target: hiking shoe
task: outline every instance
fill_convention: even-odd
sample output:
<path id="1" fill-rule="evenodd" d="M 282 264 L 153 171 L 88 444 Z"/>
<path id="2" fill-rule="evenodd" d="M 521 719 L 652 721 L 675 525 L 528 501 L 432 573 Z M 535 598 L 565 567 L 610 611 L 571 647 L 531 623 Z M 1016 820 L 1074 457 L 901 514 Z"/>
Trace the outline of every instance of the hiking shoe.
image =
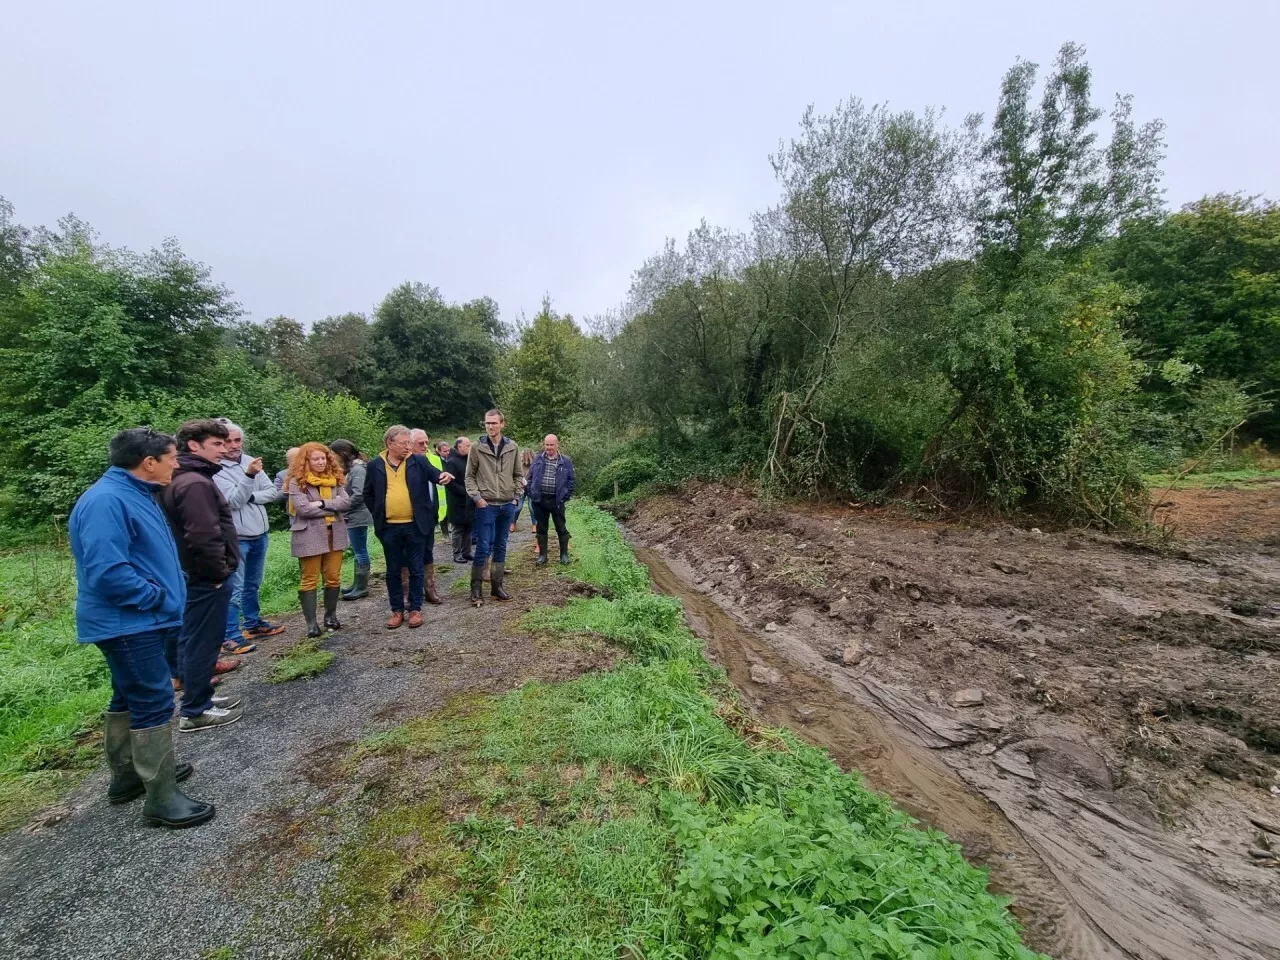
<path id="1" fill-rule="evenodd" d="M 242 639 L 228 639 L 223 642 L 222 647 L 222 652 L 229 655 L 238 656 L 249 654 L 257 650 L 256 643 L 246 642 Z"/>
<path id="2" fill-rule="evenodd" d="M 257 626 L 242 630 L 242 636 L 247 640 L 258 639 L 278 635 L 284 633 L 287 628 L 285 625 L 277 625 L 263 619 Z"/>
<path id="3" fill-rule="evenodd" d="M 179 721 L 179 731 L 184 732 L 190 732 L 228 725 L 237 721 L 242 715 L 242 711 L 238 709 L 225 709 L 214 706 L 195 717 L 181 717 Z"/>
<path id="4" fill-rule="evenodd" d="M 234 694 L 224 696 L 218 696 L 216 695 L 211 698 L 213 706 L 219 709 L 226 710 L 231 710 L 240 706 L 242 702 L 242 698 Z"/>
<path id="5" fill-rule="evenodd" d="M 215 664 L 214 675 L 215 676 L 231 672 L 239 668 L 241 664 L 240 660 L 232 658 L 219 658 Z"/>
<path id="6" fill-rule="evenodd" d="M 422 626 L 423 622 L 423 617 L 420 611 L 415 610 L 410 612 L 407 621 L 408 628 L 418 628 Z"/>

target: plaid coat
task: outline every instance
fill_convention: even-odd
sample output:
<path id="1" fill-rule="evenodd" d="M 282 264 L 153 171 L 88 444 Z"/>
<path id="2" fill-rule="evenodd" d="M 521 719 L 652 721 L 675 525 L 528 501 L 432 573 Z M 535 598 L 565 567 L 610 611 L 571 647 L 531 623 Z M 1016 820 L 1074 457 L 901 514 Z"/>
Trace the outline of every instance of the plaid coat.
<path id="1" fill-rule="evenodd" d="M 344 487 L 339 486 L 328 501 L 329 509 L 322 508 L 319 489 L 305 484 L 299 489 L 296 481 L 288 480 L 288 492 L 295 512 L 290 518 L 292 556 L 299 558 L 320 555 L 328 552 L 344 550 L 348 545 L 347 523 L 344 514 L 350 507 L 350 495 Z M 335 517 L 330 526 L 324 519 L 329 516 Z M 329 538 L 327 530 L 332 530 L 332 544 Z"/>

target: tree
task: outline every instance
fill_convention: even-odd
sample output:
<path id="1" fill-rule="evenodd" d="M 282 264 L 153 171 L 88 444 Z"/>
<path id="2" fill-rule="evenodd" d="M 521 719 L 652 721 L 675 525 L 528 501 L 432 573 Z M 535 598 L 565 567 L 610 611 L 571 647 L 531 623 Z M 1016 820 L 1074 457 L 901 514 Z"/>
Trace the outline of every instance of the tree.
<path id="1" fill-rule="evenodd" d="M 1144 355 L 1158 363 L 1171 359 L 1194 366 L 1202 377 L 1252 385 L 1259 395 L 1274 398 L 1280 389 L 1280 204 L 1240 195 L 1219 195 L 1202 199 L 1165 218 L 1132 223 L 1108 250 L 1115 278 L 1140 292 L 1128 330 L 1142 342 Z M 1253 429 L 1268 442 L 1280 439 L 1280 416 L 1269 412 L 1253 420 Z M 1164 393 L 1168 385 L 1164 380 L 1152 377 L 1148 385 Z"/>
<path id="2" fill-rule="evenodd" d="M 380 305 L 370 331 L 369 351 L 376 364 L 360 397 L 367 402 L 383 405 L 391 417 L 408 424 L 443 424 L 453 426 L 475 423 L 492 401 L 497 376 L 501 327 L 494 302 L 485 298 L 459 307 L 446 303 L 436 288 L 417 283 L 405 283 L 390 292 Z"/>
<path id="3" fill-rule="evenodd" d="M 527 439 L 540 439 L 548 433 L 562 433 L 566 419 L 581 409 L 581 360 L 586 340 L 570 316 L 560 316 L 553 311 L 549 299 L 544 299 L 542 309 L 521 333 L 518 345 L 504 360 L 502 377 L 498 385 L 498 399 L 512 430 Z"/>
<path id="4" fill-rule="evenodd" d="M 349 313 L 322 319 L 314 324 L 307 340 L 307 347 L 312 357 L 317 358 L 323 375 L 322 388 L 332 392 L 345 391 L 357 397 L 364 395 L 376 366 L 376 361 L 371 352 L 372 332 L 368 319 L 362 314 Z"/>

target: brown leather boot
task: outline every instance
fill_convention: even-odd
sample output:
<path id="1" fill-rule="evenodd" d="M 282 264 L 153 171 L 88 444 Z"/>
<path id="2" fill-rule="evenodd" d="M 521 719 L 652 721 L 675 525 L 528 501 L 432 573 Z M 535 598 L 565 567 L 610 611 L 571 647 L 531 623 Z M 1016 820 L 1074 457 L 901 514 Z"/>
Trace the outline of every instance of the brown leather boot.
<path id="1" fill-rule="evenodd" d="M 405 616 L 402 611 L 397 611 L 392 613 L 392 614 L 386 622 L 386 629 L 395 629 L 400 627 L 404 622 Z"/>
<path id="2" fill-rule="evenodd" d="M 424 621 L 420 611 L 415 610 L 410 612 L 408 615 L 407 624 L 409 628 L 414 629 L 421 627 Z"/>
<path id="3" fill-rule="evenodd" d="M 437 589 L 435 577 L 435 564 L 427 564 L 425 567 L 426 595 L 426 599 L 428 603 L 435 605 L 441 604 L 442 601 Z"/>

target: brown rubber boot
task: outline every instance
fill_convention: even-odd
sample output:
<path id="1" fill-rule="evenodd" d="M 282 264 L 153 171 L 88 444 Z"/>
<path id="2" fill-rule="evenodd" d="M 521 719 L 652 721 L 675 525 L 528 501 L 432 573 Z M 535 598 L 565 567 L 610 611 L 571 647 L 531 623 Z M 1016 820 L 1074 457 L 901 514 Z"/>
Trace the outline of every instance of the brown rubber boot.
<path id="1" fill-rule="evenodd" d="M 437 589 L 435 575 L 435 565 L 433 563 L 425 565 L 426 597 L 427 602 L 434 605 L 440 605 L 442 601 Z"/>

